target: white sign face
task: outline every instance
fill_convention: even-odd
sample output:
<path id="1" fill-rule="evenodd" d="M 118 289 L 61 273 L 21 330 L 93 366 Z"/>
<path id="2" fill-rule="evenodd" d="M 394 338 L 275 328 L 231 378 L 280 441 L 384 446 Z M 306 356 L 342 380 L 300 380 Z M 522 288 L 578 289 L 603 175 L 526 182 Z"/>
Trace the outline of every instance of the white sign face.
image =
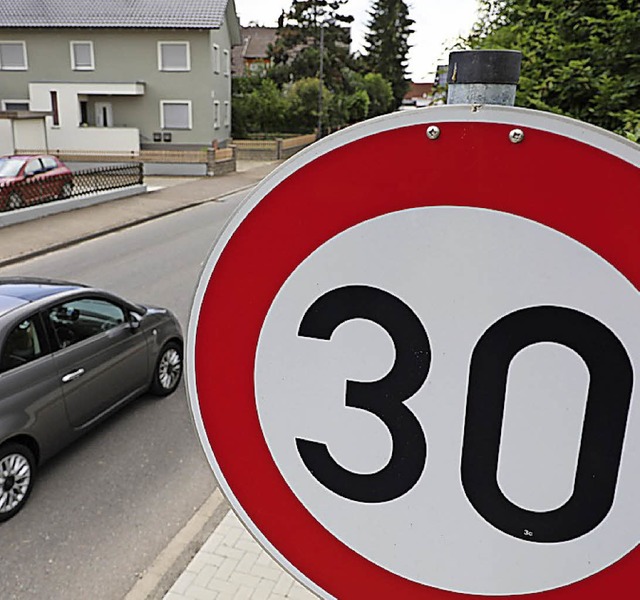
<path id="1" fill-rule="evenodd" d="M 320 524 L 344 544 L 373 563 L 408 580 L 450 591 L 488 595 L 522 594 L 557 588 L 583 579 L 611 565 L 634 548 L 640 539 L 639 483 L 640 419 L 636 389 L 616 392 L 619 381 L 640 372 L 640 298 L 634 286 L 612 266 L 589 249 L 557 231 L 524 218 L 485 209 L 442 206 L 401 210 L 359 224 L 330 239 L 299 265 L 276 296 L 260 333 L 255 366 L 255 393 L 260 424 L 273 459 L 294 494 Z M 594 472 L 588 454 L 602 443 L 614 444 L 600 484 L 611 493 L 592 496 L 585 474 Z M 350 295 L 361 308 L 342 315 L 340 294 Z M 410 336 L 424 353 L 412 362 L 403 346 Z M 613 354 L 622 376 L 597 362 Z M 597 415 L 610 413 L 603 403 L 620 406 L 610 424 Z M 493 353 L 499 337 L 511 350 Z M 386 389 L 381 381 L 389 374 L 397 384 Z M 375 404 L 377 395 L 384 397 L 386 410 Z M 355 382 L 370 382 L 363 395 Z M 383 318 L 371 306 L 385 305 Z M 608 442 L 597 436 L 601 427 Z"/>

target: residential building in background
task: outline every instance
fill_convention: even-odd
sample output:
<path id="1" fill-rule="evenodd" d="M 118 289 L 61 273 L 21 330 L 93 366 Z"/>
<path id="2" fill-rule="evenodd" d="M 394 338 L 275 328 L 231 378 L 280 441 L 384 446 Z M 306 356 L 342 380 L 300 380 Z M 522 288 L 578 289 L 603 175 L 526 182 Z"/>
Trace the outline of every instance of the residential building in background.
<path id="1" fill-rule="evenodd" d="M 137 152 L 141 149 L 199 149 L 213 145 L 224 146 L 231 136 L 231 49 L 242 42 L 234 0 L 111 0 L 104 2 L 89 0 L 21 0 L 0 3 L 0 110 L 46 112 L 46 142 L 49 149 L 85 152 Z"/>
<path id="2" fill-rule="evenodd" d="M 239 77 L 253 75 L 264 75 L 271 66 L 271 60 L 268 55 L 268 50 L 270 45 L 275 43 L 278 29 L 273 27 L 250 26 L 241 28 L 242 44 L 233 48 L 232 55 L 232 74 Z"/>
<path id="3" fill-rule="evenodd" d="M 410 108 L 414 107 L 418 108 L 432 105 L 434 100 L 433 96 L 435 89 L 435 84 L 430 82 L 421 83 L 411 82 L 409 89 L 403 98 L 402 105 L 403 108 Z"/>

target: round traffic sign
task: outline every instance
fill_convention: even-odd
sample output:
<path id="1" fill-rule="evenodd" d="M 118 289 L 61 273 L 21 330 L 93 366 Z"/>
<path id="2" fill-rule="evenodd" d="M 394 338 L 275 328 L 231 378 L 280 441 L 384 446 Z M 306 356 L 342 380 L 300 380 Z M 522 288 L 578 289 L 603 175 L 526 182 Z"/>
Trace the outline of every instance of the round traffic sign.
<path id="1" fill-rule="evenodd" d="M 220 485 L 246 526 L 279 562 L 322 598 L 436 598 L 455 595 L 540 595 L 553 599 L 631 597 L 638 581 L 640 528 L 640 405 L 635 378 L 640 362 L 640 238 L 636 229 L 640 214 L 640 153 L 634 145 L 601 130 L 561 117 L 520 109 L 453 106 L 398 114 L 364 123 L 323 140 L 290 160 L 256 188 L 225 229 L 206 265 L 194 302 L 189 337 L 189 392 L 199 434 Z"/>

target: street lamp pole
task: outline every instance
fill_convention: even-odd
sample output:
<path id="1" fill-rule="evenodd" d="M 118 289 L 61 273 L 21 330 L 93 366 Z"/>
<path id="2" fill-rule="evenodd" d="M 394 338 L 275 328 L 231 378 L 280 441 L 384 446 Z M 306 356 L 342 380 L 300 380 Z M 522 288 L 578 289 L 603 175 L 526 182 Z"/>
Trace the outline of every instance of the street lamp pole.
<path id="1" fill-rule="evenodd" d="M 320 23 L 320 49 L 319 72 L 319 80 L 318 103 L 318 128 L 317 137 L 319 140 L 322 136 L 322 123 L 323 101 L 323 93 L 324 61 L 323 62 L 324 54 L 324 28 L 323 23 Z"/>

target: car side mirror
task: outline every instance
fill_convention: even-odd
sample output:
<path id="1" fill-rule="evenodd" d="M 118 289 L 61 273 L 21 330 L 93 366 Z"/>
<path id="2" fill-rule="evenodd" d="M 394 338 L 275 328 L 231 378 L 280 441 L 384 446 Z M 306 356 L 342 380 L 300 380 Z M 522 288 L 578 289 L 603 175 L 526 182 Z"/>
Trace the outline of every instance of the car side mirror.
<path id="1" fill-rule="evenodd" d="M 129 319 L 128 319 L 130 327 L 132 331 L 136 331 L 140 326 L 141 321 L 142 317 L 136 313 L 130 311 L 129 315 Z"/>

